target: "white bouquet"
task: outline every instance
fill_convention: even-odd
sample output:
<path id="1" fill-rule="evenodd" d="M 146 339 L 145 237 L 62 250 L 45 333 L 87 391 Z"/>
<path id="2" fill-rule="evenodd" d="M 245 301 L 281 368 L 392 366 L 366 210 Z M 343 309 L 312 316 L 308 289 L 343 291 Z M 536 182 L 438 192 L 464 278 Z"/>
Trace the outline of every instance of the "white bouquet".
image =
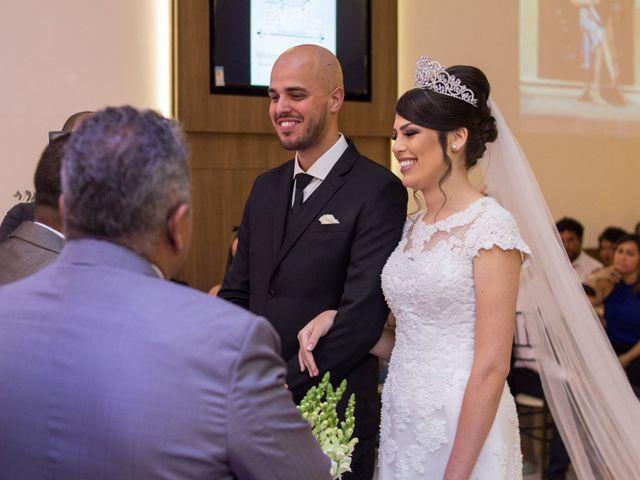
<path id="1" fill-rule="evenodd" d="M 327 372 L 318 386 L 311 388 L 300 403 L 298 409 L 303 417 L 310 423 L 313 434 L 324 452 L 331 460 L 331 474 L 334 479 L 340 479 L 345 472 L 351 471 L 350 466 L 353 451 L 358 439 L 353 436 L 355 421 L 354 411 L 355 407 L 355 398 L 353 394 L 350 396 L 343 421 L 339 421 L 336 407 L 346 389 L 347 383 L 344 379 L 335 391 L 329 380 L 331 375 Z"/>

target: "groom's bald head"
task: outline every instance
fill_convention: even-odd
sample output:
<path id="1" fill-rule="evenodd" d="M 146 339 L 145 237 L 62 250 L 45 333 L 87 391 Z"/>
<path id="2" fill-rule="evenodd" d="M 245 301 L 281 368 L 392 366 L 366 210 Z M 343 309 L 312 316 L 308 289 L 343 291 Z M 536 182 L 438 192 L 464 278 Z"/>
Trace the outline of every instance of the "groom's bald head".
<path id="1" fill-rule="evenodd" d="M 271 99 L 270 112 L 272 122 L 282 144 L 286 149 L 301 152 L 314 152 L 307 158 L 316 158 L 332 145 L 338 139 L 338 114 L 344 100 L 344 90 L 341 66 L 335 55 L 325 48 L 315 45 L 300 45 L 287 50 L 275 61 L 271 74 L 269 93 Z"/>

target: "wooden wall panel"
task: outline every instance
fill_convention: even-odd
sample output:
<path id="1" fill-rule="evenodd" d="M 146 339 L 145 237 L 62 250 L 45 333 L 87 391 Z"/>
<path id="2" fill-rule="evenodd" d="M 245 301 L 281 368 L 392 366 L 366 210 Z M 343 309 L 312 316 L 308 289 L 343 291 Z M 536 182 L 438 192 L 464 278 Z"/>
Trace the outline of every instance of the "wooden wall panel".
<path id="1" fill-rule="evenodd" d="M 209 0 L 175 0 L 176 57 L 175 62 L 175 111 L 186 133 L 191 152 L 193 176 L 194 227 L 192 249 L 185 265 L 178 276 L 196 288 L 206 290 L 220 281 L 223 274 L 232 226 L 239 223 L 244 204 L 256 176 L 292 157 L 292 153 L 282 149 L 270 123 L 267 98 L 209 94 Z M 359 152 L 388 167 L 390 151 L 389 142 L 393 121 L 393 110 L 397 89 L 397 0 L 372 0 L 372 102 L 347 102 L 341 111 L 340 128 L 348 136 L 354 140 Z"/>

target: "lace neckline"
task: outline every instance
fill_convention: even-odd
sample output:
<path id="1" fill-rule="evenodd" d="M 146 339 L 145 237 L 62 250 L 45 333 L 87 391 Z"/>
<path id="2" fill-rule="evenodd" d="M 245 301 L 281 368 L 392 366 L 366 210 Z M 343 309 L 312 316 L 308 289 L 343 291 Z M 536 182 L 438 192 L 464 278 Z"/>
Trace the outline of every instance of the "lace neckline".
<path id="1" fill-rule="evenodd" d="M 480 197 L 472 202 L 464 209 L 454 213 L 443 219 L 431 223 L 423 222 L 424 210 L 417 211 L 415 224 L 428 230 L 449 230 L 455 227 L 467 224 L 471 220 L 474 218 L 478 211 L 489 197 Z"/>

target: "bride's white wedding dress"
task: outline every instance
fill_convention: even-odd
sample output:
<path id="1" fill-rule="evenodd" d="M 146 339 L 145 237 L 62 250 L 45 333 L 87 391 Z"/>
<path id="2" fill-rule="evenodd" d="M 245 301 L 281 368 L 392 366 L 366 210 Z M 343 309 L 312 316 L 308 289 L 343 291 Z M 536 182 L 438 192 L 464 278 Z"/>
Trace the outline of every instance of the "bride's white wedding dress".
<path id="1" fill-rule="evenodd" d="M 513 217 L 492 198 L 480 198 L 464 210 L 433 224 L 423 223 L 421 212 L 408 221 L 403 238 L 388 260 L 382 274 L 382 285 L 386 299 L 396 319 L 396 340 L 382 397 L 379 479 L 384 480 L 426 479 L 433 480 L 442 479 L 453 444 L 464 392 L 474 354 L 475 300 L 473 273 L 473 260 L 480 250 L 497 246 L 505 250 L 516 249 L 527 254 L 530 250 L 521 238 Z M 513 399 L 506 384 L 496 416 L 470 479 L 511 480 L 522 478 L 522 462 L 517 416 Z"/>

